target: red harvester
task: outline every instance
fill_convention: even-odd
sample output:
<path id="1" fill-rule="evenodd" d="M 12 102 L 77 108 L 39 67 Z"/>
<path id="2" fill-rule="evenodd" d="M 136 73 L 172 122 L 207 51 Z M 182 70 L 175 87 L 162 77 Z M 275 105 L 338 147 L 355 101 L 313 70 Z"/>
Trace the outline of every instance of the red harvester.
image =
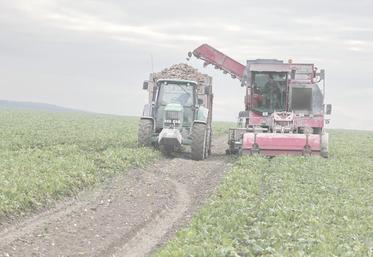
<path id="1" fill-rule="evenodd" d="M 241 81 L 241 85 L 246 88 L 246 94 L 244 99 L 245 111 L 239 112 L 239 127 L 230 129 L 228 142 L 229 146 L 228 153 L 259 153 L 267 156 L 288 155 L 319 155 L 328 158 L 328 134 L 324 129 L 324 124 L 330 121 L 324 116 L 331 114 L 331 105 L 324 105 L 325 93 L 325 70 L 318 71 L 314 64 L 293 63 L 290 59 L 287 64 L 280 60 L 268 59 L 247 60 L 246 66 L 225 55 L 207 44 L 203 44 L 192 52 L 188 53 L 189 57 L 193 55 L 198 58 L 204 60 L 204 66 L 213 65 L 216 69 L 220 69 Z M 321 89 L 317 83 L 322 83 Z"/>

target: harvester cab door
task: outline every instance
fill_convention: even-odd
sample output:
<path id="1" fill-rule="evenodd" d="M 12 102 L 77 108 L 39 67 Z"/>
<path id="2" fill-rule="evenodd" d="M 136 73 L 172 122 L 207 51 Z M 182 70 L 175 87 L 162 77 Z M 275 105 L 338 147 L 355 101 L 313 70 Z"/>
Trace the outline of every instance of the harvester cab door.
<path id="1" fill-rule="evenodd" d="M 253 72 L 252 77 L 251 75 L 252 81 L 250 91 L 251 98 L 250 105 L 251 109 L 257 112 L 263 113 L 264 112 L 271 113 L 275 111 L 282 111 L 286 110 L 287 100 L 287 90 L 288 86 L 287 77 L 287 73 L 281 72 Z"/>

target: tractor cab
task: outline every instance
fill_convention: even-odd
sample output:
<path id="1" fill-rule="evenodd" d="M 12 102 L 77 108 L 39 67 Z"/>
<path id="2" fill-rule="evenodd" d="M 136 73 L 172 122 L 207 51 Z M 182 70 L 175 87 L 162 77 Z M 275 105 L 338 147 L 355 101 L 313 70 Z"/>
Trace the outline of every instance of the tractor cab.
<path id="1" fill-rule="evenodd" d="M 161 130 L 165 127 L 190 127 L 194 119 L 194 109 L 197 102 L 196 91 L 197 86 L 196 82 L 184 80 L 170 80 L 172 79 L 164 80 L 157 80 L 157 91 L 154 110 L 155 112 L 156 128 Z"/>

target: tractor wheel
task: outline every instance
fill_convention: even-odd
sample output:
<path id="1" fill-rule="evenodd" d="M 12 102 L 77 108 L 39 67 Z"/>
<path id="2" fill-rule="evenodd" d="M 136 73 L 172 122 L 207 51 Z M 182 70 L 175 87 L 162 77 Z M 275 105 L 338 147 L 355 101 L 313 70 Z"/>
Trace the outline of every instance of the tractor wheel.
<path id="1" fill-rule="evenodd" d="M 208 146 L 207 153 L 206 157 L 210 155 L 211 155 L 212 138 L 212 130 L 210 127 L 210 131 L 207 142 L 208 142 Z"/>
<path id="2" fill-rule="evenodd" d="M 139 123 L 138 136 L 138 146 L 142 147 L 144 146 L 149 147 L 147 146 L 151 146 L 151 139 L 153 131 L 153 124 L 152 120 L 146 119 L 141 119 Z"/>
<path id="3" fill-rule="evenodd" d="M 195 123 L 192 128 L 192 132 L 191 136 L 192 140 L 191 147 L 191 158 L 194 160 L 202 160 L 205 158 L 207 142 L 207 135 L 206 137 L 207 131 L 206 126 L 205 124 Z"/>

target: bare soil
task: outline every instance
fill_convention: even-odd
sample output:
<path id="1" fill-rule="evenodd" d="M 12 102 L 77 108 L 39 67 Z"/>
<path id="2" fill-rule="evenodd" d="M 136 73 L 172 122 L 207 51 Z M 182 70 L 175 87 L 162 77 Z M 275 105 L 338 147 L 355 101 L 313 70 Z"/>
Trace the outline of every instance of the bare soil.
<path id="1" fill-rule="evenodd" d="M 226 144 L 224 136 L 214 140 L 213 155 L 203 161 L 192 161 L 186 154 L 170 159 L 161 159 L 145 169 L 133 169 L 110 179 L 95 188 L 83 191 L 76 197 L 62 201 L 54 207 L 37 214 L 32 215 L 0 225 L 0 256 L 132 256 L 148 256 L 174 236 L 175 232 L 187 224 L 193 214 L 216 188 L 229 164 L 231 158 L 224 155 Z"/>

